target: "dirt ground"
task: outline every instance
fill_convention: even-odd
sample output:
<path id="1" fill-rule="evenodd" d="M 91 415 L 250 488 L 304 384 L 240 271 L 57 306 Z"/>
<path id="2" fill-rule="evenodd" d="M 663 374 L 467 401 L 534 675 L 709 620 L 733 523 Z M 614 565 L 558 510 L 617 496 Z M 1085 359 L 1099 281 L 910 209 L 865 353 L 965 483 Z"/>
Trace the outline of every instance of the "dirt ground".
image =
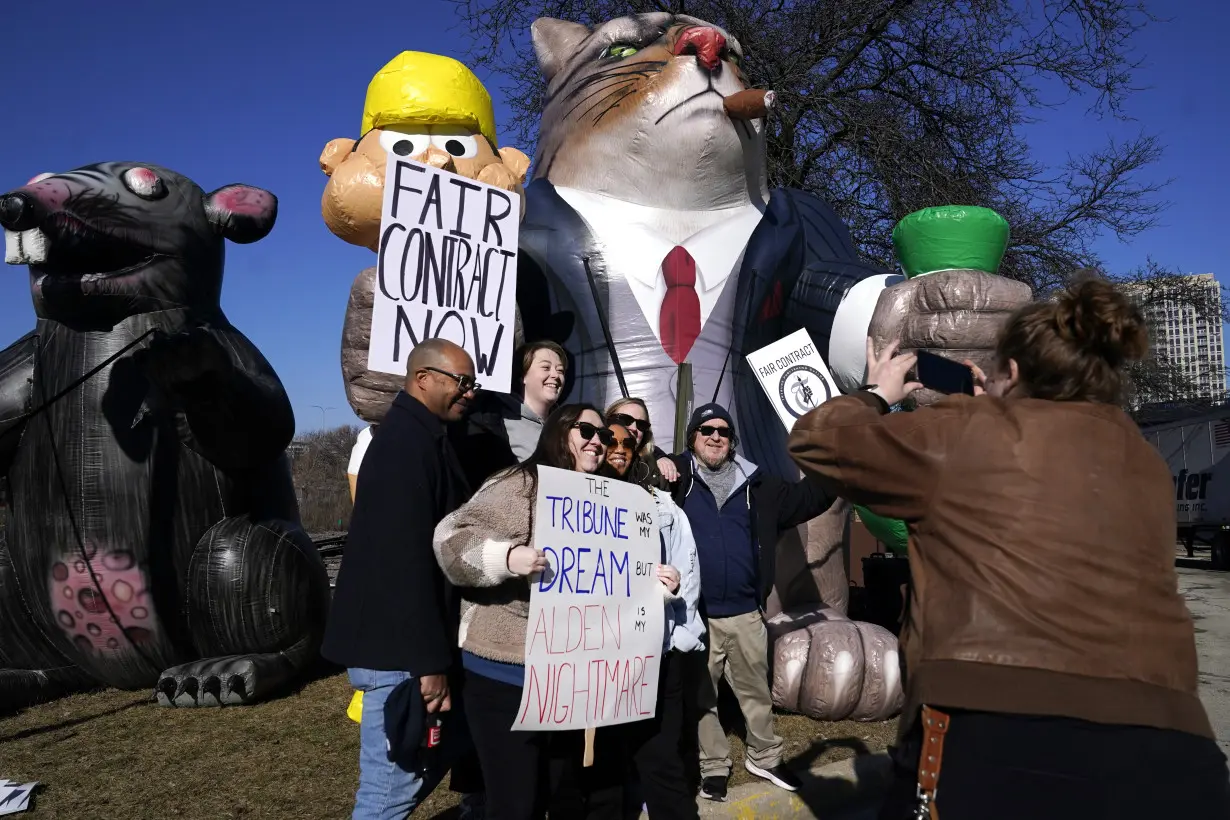
<path id="1" fill-rule="evenodd" d="M 285 698 L 248 707 L 194 710 L 161 709 L 146 694 L 111 690 L 65 698 L 0 720 L 0 777 L 19 782 L 40 781 L 29 817 L 67 820 L 151 820 L 169 818 L 267 820 L 286 818 L 337 818 L 349 816 L 357 775 L 358 727 L 344 716 L 352 692 L 344 674 L 326 674 Z M 836 760 L 864 750 L 882 750 L 892 739 L 896 723 L 823 723 L 795 715 L 780 715 L 776 724 L 787 745 L 787 757 L 803 765 L 814 759 Z M 456 797 L 441 785 L 414 817 L 455 818 Z M 743 749 L 736 733 L 731 735 L 736 767 L 732 784 L 751 779 L 741 765 Z"/>

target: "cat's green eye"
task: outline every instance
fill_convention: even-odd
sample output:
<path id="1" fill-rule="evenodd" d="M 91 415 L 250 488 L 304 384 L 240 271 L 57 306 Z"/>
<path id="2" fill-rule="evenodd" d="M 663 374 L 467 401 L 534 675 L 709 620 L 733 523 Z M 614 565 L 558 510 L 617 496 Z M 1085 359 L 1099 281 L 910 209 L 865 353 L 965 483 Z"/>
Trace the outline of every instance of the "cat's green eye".
<path id="1" fill-rule="evenodd" d="M 728 52 L 728 59 L 736 66 L 741 68 L 742 62 L 742 57 L 738 54 L 732 51 Z"/>
<path id="2" fill-rule="evenodd" d="M 632 56 L 640 50 L 637 47 L 624 44 L 614 44 L 607 48 L 604 53 L 604 57 L 620 58 L 620 59 Z"/>

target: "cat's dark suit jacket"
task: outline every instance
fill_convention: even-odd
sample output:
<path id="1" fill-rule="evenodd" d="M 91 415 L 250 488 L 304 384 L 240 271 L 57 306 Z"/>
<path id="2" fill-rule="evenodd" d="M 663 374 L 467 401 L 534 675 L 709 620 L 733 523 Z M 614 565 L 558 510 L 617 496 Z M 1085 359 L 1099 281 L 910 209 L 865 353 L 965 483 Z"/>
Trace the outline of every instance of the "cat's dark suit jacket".
<path id="1" fill-rule="evenodd" d="M 805 327 L 827 362 L 830 333 L 836 308 L 852 286 L 863 279 L 888 272 L 861 260 L 844 223 L 826 203 L 811 194 L 792 189 L 773 190 L 763 217 L 749 240 L 738 276 L 732 362 L 739 423 L 740 452 L 763 469 L 782 478 L 796 479 L 799 471 L 787 454 L 785 429 L 744 358 L 749 353 Z M 582 258 L 593 252 L 594 240 L 582 217 L 563 200 L 548 181 L 539 178 L 526 187 L 526 215 L 520 231 L 517 297 L 527 341 L 549 339 L 566 346 L 576 318 L 571 312 L 562 311 L 551 289 L 557 281 L 585 281 Z M 569 362 L 568 386 L 575 384 L 575 360 Z M 711 397 L 695 396 L 696 403 L 708 402 Z"/>

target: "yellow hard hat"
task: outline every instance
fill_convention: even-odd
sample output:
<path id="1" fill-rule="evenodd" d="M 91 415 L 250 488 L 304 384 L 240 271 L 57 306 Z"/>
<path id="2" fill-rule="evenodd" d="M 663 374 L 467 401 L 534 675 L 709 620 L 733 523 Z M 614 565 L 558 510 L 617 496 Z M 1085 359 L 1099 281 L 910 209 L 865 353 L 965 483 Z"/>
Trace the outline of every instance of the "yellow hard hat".
<path id="1" fill-rule="evenodd" d="M 496 134 L 491 97 L 481 82 L 467 66 L 449 56 L 407 51 L 396 56 L 379 71 L 368 86 L 363 115 L 361 135 L 374 128 L 422 124 L 459 126 L 479 132 L 496 144 Z"/>

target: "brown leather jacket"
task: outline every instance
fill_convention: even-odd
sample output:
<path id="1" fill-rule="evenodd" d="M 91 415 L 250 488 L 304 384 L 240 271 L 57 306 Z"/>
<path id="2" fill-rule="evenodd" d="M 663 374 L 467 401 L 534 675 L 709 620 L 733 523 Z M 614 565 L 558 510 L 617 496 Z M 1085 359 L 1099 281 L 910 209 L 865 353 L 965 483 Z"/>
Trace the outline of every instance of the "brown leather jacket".
<path id="1" fill-rule="evenodd" d="M 1173 559 L 1176 530 L 1172 479 L 1165 463 L 1120 408 L 1101 404 L 955 396 L 914 412 L 884 415 L 877 396 L 861 393 L 832 399 L 797 421 L 789 441 L 790 452 L 805 472 L 830 490 L 883 515 L 907 522 L 913 598 L 902 642 L 907 687 L 903 734 L 921 705 L 1024 714 L 1066 716 L 1104 723 L 1154 726 L 1214 737 L 1198 694 L 1193 622 L 1178 591 Z"/>

